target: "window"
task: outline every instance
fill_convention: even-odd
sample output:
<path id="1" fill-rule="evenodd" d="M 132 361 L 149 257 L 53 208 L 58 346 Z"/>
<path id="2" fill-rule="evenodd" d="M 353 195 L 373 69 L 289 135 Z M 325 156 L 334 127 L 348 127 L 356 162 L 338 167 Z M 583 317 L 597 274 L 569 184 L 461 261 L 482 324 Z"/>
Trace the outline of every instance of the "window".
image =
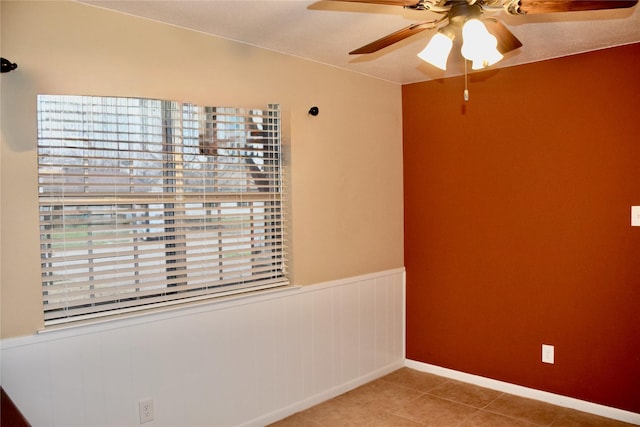
<path id="1" fill-rule="evenodd" d="M 107 97 L 40 95 L 38 99 L 38 165 L 42 285 L 45 325 L 49 325 L 254 290 L 286 285 L 286 249 L 279 107 L 271 104 L 263 110 L 235 108 L 204 107 L 161 100 Z"/>

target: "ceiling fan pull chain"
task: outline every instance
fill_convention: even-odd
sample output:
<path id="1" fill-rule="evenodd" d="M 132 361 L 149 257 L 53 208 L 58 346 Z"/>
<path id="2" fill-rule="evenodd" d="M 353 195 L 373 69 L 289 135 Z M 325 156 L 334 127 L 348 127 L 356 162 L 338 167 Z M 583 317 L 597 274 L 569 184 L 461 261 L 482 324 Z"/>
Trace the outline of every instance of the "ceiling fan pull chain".
<path id="1" fill-rule="evenodd" d="M 464 66 L 465 70 L 464 69 L 465 86 L 463 94 L 464 100 L 465 101 L 469 101 L 468 81 L 467 80 L 467 61 L 465 58 L 464 62 Z"/>

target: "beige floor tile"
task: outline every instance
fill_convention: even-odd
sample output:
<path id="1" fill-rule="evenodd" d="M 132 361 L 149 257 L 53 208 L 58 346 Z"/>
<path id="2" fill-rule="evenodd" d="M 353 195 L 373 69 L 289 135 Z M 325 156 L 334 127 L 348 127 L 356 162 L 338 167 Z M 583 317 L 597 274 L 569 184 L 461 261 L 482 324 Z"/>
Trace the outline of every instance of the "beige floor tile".
<path id="1" fill-rule="evenodd" d="M 481 410 L 480 410 L 462 423 L 459 427 L 533 427 L 535 425 L 528 422 Z"/>
<path id="2" fill-rule="evenodd" d="M 269 425 L 268 427 L 323 427 L 322 425 L 314 421 L 308 419 L 299 413 L 298 413 L 277 422 Z"/>
<path id="3" fill-rule="evenodd" d="M 478 409 L 427 394 L 426 394 L 405 405 L 401 408 L 393 411 L 393 414 L 417 422 L 426 426 L 435 426 L 440 427 L 457 426 L 479 410 Z"/>
<path id="4" fill-rule="evenodd" d="M 617 421 L 492 390 L 409 369 L 402 368 L 380 379 L 373 381 L 344 394 L 277 422 L 270 427 L 417 427 L 421 426 L 446 427 L 533 427 L 539 426 L 554 427 L 631 427 L 632 425 Z"/>
<path id="5" fill-rule="evenodd" d="M 417 398 L 423 394 L 422 392 L 396 385 L 395 384 L 379 380 L 376 380 L 344 394 L 339 397 L 343 400 L 358 403 L 364 403 L 375 402 L 377 407 L 384 410 L 390 410 L 401 406 Z"/>
<path id="6" fill-rule="evenodd" d="M 503 394 L 498 391 L 458 381 L 450 380 L 428 391 L 430 394 L 478 408 L 483 408 Z"/>
<path id="7" fill-rule="evenodd" d="M 439 376 L 414 370 L 407 368 L 401 368 L 381 378 L 382 381 L 386 381 L 404 387 L 424 392 L 428 391 L 447 381 L 447 379 Z"/>
<path id="8" fill-rule="evenodd" d="M 341 426 L 350 427 L 365 426 L 378 427 L 397 426 L 416 427 L 420 425 L 407 419 L 391 413 L 376 404 L 376 401 L 366 402 L 366 403 L 350 401 L 343 399 L 335 399 L 325 404 L 320 404 L 301 413 L 304 418 L 315 422 L 324 427 L 337 427 Z"/>
<path id="9" fill-rule="evenodd" d="M 362 418 L 357 424 L 353 424 L 354 426 L 371 427 L 423 427 L 423 425 L 387 412 L 385 413 L 380 413 Z M 336 424 L 335 427 L 339 427 L 343 424 Z"/>
<path id="10" fill-rule="evenodd" d="M 503 415 L 520 420 L 526 421 L 541 426 L 550 426 L 559 416 L 562 408 L 542 402 L 517 396 L 507 394 L 503 394 L 484 408 L 487 411 Z"/>
<path id="11" fill-rule="evenodd" d="M 322 425 L 332 425 L 339 421 L 343 421 L 346 423 L 353 418 L 356 419 L 362 416 L 362 403 L 351 401 L 346 399 L 342 396 L 337 397 L 312 407 L 306 410 L 301 413 L 304 417 L 319 423 Z"/>
<path id="12" fill-rule="evenodd" d="M 569 409 L 563 408 L 560 412 L 560 414 L 554 422 L 553 421 L 552 427 L 630 427 L 634 426 L 631 424 L 590 414 Z"/>

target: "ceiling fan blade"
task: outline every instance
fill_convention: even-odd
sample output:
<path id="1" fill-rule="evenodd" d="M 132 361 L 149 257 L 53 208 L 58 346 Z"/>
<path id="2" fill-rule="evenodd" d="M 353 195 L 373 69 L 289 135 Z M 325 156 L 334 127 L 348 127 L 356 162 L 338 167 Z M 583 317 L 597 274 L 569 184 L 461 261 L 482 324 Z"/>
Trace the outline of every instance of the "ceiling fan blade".
<path id="1" fill-rule="evenodd" d="M 421 0 L 330 0 L 330 1 L 353 2 L 364 3 L 375 4 L 390 5 L 401 6 L 405 7 L 417 5 Z"/>
<path id="2" fill-rule="evenodd" d="M 496 37 L 498 43 L 497 46 L 498 51 L 502 54 L 512 51 L 522 46 L 520 40 L 516 38 L 514 34 L 509 31 L 501 22 L 494 18 L 486 18 L 481 21 L 486 25 L 488 31 Z"/>
<path id="3" fill-rule="evenodd" d="M 414 24 L 390 34 L 348 53 L 351 55 L 358 54 L 364 54 L 373 53 L 384 48 L 421 32 L 425 30 L 432 29 L 435 27 L 436 21 L 428 21 Z"/>
<path id="4" fill-rule="evenodd" d="M 520 0 L 519 8 L 522 13 L 529 14 L 536 14 L 560 12 L 601 10 L 608 9 L 628 8 L 637 4 L 639 0 Z"/>

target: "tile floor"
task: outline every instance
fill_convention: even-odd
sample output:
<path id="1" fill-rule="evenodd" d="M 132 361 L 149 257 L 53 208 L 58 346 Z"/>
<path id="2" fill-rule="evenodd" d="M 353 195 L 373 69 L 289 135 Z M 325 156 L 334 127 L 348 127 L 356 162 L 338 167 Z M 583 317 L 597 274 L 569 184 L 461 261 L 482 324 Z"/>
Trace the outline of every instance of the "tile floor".
<path id="1" fill-rule="evenodd" d="M 516 426 L 585 427 L 613 427 L 632 426 L 630 424 L 540 402 L 406 368 L 402 368 L 379 379 L 275 423 L 270 427 L 325 427 L 330 426 L 413 427 L 426 426 L 446 427 L 451 426 L 467 427 L 476 426 L 506 427 Z"/>

